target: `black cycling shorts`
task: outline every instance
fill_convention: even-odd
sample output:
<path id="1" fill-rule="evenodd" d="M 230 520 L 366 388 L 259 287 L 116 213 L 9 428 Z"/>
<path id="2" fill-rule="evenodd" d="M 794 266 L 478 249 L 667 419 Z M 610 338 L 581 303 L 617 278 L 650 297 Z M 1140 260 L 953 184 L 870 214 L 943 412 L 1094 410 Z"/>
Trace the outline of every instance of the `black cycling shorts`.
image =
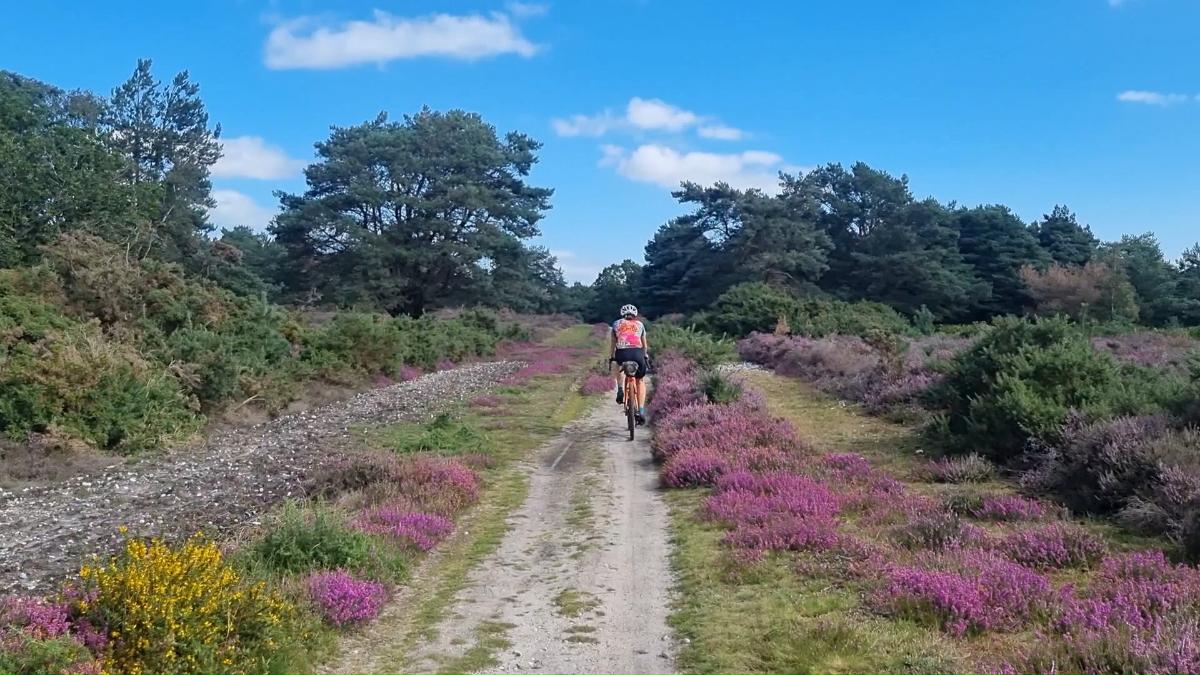
<path id="1" fill-rule="evenodd" d="M 614 357 L 617 365 L 629 361 L 634 361 L 639 365 L 635 377 L 641 379 L 645 377 L 647 370 L 646 352 L 644 348 L 627 348 L 623 349 L 617 349 Z"/>

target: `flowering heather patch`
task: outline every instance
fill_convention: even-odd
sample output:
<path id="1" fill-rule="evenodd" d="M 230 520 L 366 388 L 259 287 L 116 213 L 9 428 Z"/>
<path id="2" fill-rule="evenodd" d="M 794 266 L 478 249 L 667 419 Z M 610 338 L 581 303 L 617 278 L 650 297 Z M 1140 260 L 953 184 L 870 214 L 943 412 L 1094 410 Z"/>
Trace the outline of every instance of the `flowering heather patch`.
<path id="1" fill-rule="evenodd" d="M 936 624 L 956 637 L 991 630 L 1009 630 L 1018 628 L 1048 608 L 1052 599 L 1051 585 L 1047 579 L 1034 571 L 982 551 L 970 550 L 945 556 L 937 561 L 943 569 L 897 566 L 886 569 L 886 584 L 874 600 L 878 610 Z"/>
<path id="2" fill-rule="evenodd" d="M 1022 521 L 1037 520 L 1043 518 L 1047 515 L 1045 507 L 1038 501 L 1017 495 L 1001 495 L 984 498 L 979 505 L 970 510 L 971 515 L 982 520 L 997 521 Z"/>
<path id="3" fill-rule="evenodd" d="M 403 365 L 397 374 L 398 379 L 405 382 L 417 379 L 425 374 L 420 368 L 410 365 Z"/>
<path id="4" fill-rule="evenodd" d="M 694 368 L 689 361 L 668 353 L 656 361 L 657 369 L 654 388 L 647 407 L 650 414 L 656 418 L 664 417 L 669 413 L 690 404 L 705 403 L 705 396 Z"/>
<path id="5" fill-rule="evenodd" d="M 28 597 L 6 597 L 0 603 L 0 633 L 7 627 L 15 628 L 25 635 L 37 639 L 50 639 L 64 635 L 69 631 L 68 606 L 60 604 L 52 603 L 40 598 Z"/>
<path id="6" fill-rule="evenodd" d="M 1010 534 L 997 544 L 996 549 L 1015 562 L 1035 568 L 1054 569 L 1073 567 L 1086 567 L 1097 561 L 1105 554 L 1106 546 L 1102 541 L 1080 527 L 1066 524 L 1054 523 Z"/>
<path id="7" fill-rule="evenodd" d="M 320 610 L 325 619 L 335 626 L 344 627 L 367 622 L 378 616 L 387 597 L 387 591 L 381 583 L 357 579 L 344 570 L 315 572 L 308 580 L 308 589 L 310 597 Z"/>
<path id="8" fill-rule="evenodd" d="M 854 453 L 835 453 L 822 456 L 822 461 L 828 470 L 832 472 L 839 478 L 847 480 L 864 480 L 874 477 L 876 473 L 869 460 L 861 455 Z"/>
<path id="9" fill-rule="evenodd" d="M 388 536 L 406 541 L 422 551 L 429 551 L 448 536 L 454 529 L 453 523 L 447 518 L 441 515 L 410 511 L 404 504 L 379 506 L 365 511 L 354 524 L 356 528 L 367 533 Z"/>
<path id="10" fill-rule="evenodd" d="M 824 551 L 836 547 L 840 541 L 836 520 L 828 516 L 812 517 L 804 517 L 792 515 L 780 515 L 758 524 L 746 524 L 727 533 L 725 541 L 735 548 L 759 551 Z"/>
<path id="11" fill-rule="evenodd" d="M 783 471 L 757 473 L 744 470 L 739 470 L 725 474 L 715 481 L 715 493 L 705 501 L 701 510 L 707 518 L 735 527 L 763 524 L 782 516 L 811 517 L 826 517 L 835 515 L 840 507 L 837 499 L 824 484 L 807 477 Z"/>
<path id="12" fill-rule="evenodd" d="M 664 422 L 653 443 L 652 451 L 656 459 L 666 459 L 683 450 L 701 448 L 717 448 L 733 454 L 739 454 L 755 448 L 771 448 L 781 452 L 798 450 L 802 448 L 791 425 L 785 420 L 764 415 L 751 413 L 737 405 L 723 406 L 695 405 L 682 408 Z"/>
<path id="13" fill-rule="evenodd" d="M 445 371 L 454 369 L 457 365 L 455 362 L 449 359 L 444 358 L 439 360 L 438 360 L 435 367 L 437 371 Z"/>
<path id="14" fill-rule="evenodd" d="M 893 529 L 892 538 L 903 547 L 910 549 L 945 550 L 957 549 L 979 544 L 984 538 L 983 532 L 978 528 L 962 522 L 957 515 L 947 512 L 935 512 L 918 516 Z"/>
<path id="15" fill-rule="evenodd" d="M 434 457 L 422 457 L 397 465 L 392 478 L 400 493 L 422 506 L 424 510 L 446 516 L 459 512 L 479 500 L 479 485 L 476 473 L 460 460 Z"/>
<path id="16" fill-rule="evenodd" d="M 614 380 L 612 376 L 596 373 L 589 373 L 580 386 L 579 392 L 584 395 L 594 395 L 611 391 L 614 387 Z"/>
<path id="17" fill-rule="evenodd" d="M 1098 351 L 1110 354 L 1119 361 L 1144 366 L 1162 369 L 1172 373 L 1184 375 L 1189 372 L 1189 359 L 1200 351 L 1200 342 L 1185 335 L 1146 331 L 1139 331 L 1115 336 L 1097 337 L 1092 339 L 1093 347 Z"/>
<path id="18" fill-rule="evenodd" d="M 660 471 L 660 480 L 663 486 L 670 488 L 680 488 L 699 487 L 712 485 L 721 476 L 731 470 L 731 464 L 728 457 L 720 451 L 712 448 L 690 448 L 674 455 L 667 460 Z"/>
<path id="19" fill-rule="evenodd" d="M 534 343 L 520 342 L 518 343 L 505 343 L 497 353 L 501 358 L 514 361 L 521 361 L 526 364 L 503 381 L 509 384 L 520 384 L 531 378 L 546 375 L 564 374 L 571 371 L 579 358 L 594 355 L 590 349 L 552 346 Z"/>

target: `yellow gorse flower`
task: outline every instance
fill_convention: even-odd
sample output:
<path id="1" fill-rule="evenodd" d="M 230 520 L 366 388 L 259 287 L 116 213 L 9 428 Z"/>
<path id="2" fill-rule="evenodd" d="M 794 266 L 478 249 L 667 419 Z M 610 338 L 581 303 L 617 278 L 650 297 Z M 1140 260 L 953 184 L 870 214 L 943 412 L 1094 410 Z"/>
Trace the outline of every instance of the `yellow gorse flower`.
<path id="1" fill-rule="evenodd" d="M 104 564 L 84 565 L 79 576 L 91 593 L 77 604 L 77 609 L 96 619 L 96 624 L 111 626 L 104 670 L 135 675 L 146 673 L 240 672 L 254 667 L 247 661 L 253 652 L 274 644 L 275 630 L 295 608 L 261 584 L 248 584 L 224 559 L 216 544 L 198 535 L 175 548 L 157 539 L 127 541 L 123 553 Z"/>

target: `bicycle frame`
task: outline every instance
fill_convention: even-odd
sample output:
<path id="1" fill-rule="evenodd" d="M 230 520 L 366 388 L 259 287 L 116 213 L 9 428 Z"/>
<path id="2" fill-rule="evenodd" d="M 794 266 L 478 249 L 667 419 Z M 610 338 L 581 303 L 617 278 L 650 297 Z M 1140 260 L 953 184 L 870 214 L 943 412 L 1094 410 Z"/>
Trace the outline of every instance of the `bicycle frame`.
<path id="1" fill-rule="evenodd" d="M 636 416 L 638 412 L 638 403 L 642 382 L 635 377 L 638 369 L 638 363 L 631 361 L 627 361 L 619 364 L 625 376 L 625 400 L 624 404 L 629 434 L 629 440 L 634 441 L 636 425 Z"/>

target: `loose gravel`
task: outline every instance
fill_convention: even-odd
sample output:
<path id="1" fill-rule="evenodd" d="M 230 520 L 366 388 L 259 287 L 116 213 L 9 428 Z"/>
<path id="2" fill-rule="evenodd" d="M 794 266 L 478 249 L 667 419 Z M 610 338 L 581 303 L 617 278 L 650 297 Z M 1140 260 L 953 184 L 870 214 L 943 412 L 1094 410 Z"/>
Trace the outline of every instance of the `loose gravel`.
<path id="1" fill-rule="evenodd" d="M 306 478 L 339 450 L 351 447 L 353 428 L 427 419 L 451 406 L 487 392 L 522 365 L 517 361 L 471 364 L 360 394 L 350 399 L 248 428 L 219 433 L 201 446 L 113 466 L 98 473 L 54 484 L 11 491 L 0 489 L 0 592 L 47 591 L 57 579 L 74 572 L 87 555 L 112 553 L 123 538 L 117 527 L 127 526 L 129 535 L 182 538 L 202 529 L 218 537 L 243 526 L 257 524 L 264 513 L 283 500 L 302 495 Z"/>

